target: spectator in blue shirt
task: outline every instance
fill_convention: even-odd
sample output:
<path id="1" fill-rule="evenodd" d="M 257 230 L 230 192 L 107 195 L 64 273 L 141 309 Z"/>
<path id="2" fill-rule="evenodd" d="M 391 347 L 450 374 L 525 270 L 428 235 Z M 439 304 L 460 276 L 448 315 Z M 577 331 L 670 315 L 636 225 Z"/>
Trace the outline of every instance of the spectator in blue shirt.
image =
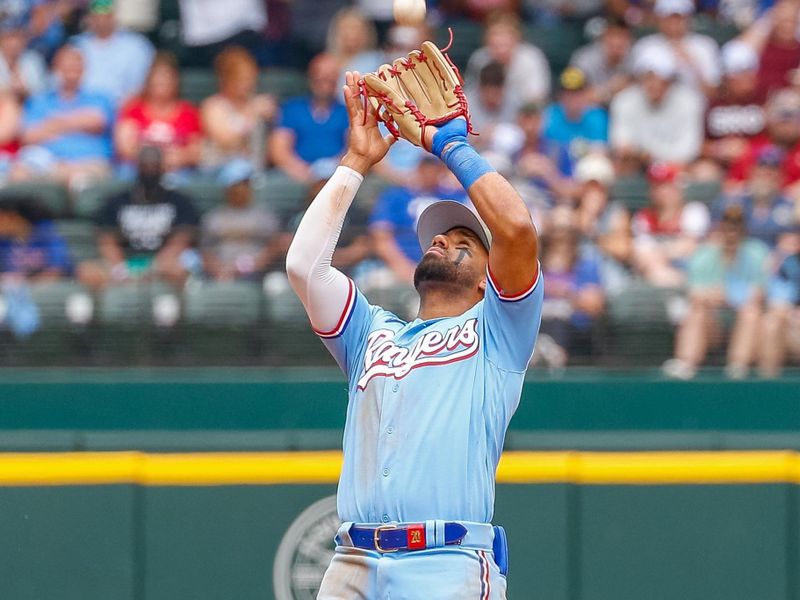
<path id="1" fill-rule="evenodd" d="M 113 0 L 91 0 L 89 8 L 90 12 L 87 19 L 88 30 L 72 39 L 72 43 L 83 52 L 86 66 L 84 86 L 88 91 L 105 94 L 119 104 L 135 94 L 139 93 L 143 86 L 155 53 L 153 46 L 143 35 L 118 28 L 115 20 Z"/>
<path id="2" fill-rule="evenodd" d="M 345 148 L 345 137 L 349 126 L 346 108 L 339 100 L 339 66 L 335 58 L 328 54 L 320 54 L 311 61 L 308 71 L 309 84 L 311 92 L 310 96 L 290 100 L 282 106 L 279 124 L 270 139 L 269 148 L 272 162 L 291 178 L 304 183 L 311 183 L 312 164 L 318 161 L 336 160 Z"/>
<path id="3" fill-rule="evenodd" d="M 11 274 L 24 277 L 28 281 L 37 281 L 61 278 L 72 273 L 73 267 L 66 242 L 57 232 L 54 224 L 45 210 L 32 197 L 0 201 L 0 274 L 5 276 Z"/>
<path id="4" fill-rule="evenodd" d="M 53 76 L 59 84 L 55 89 L 30 98 L 25 105 L 21 135 L 22 148 L 17 161 L 12 168 L 11 179 L 22 180 L 38 177 L 48 177 L 67 183 L 90 178 L 99 178 L 108 174 L 112 150 L 111 130 L 114 116 L 112 103 L 105 96 L 84 91 L 81 84 L 84 70 L 82 54 L 73 46 L 64 46 L 54 57 Z"/>
<path id="5" fill-rule="evenodd" d="M 395 281 L 412 284 L 415 268 L 422 256 L 415 228 L 418 217 L 426 207 L 440 200 L 449 199 L 466 202 L 464 190 L 450 183 L 445 167 L 435 156 L 427 155 L 419 164 L 413 177 L 408 178 L 415 183 L 406 187 L 390 187 L 378 198 L 370 220 L 369 226 L 376 254 L 391 272 Z"/>
<path id="6" fill-rule="evenodd" d="M 758 151 L 755 164 L 751 170 L 744 192 L 740 195 L 726 196 L 720 199 L 715 208 L 715 216 L 718 220 L 729 206 L 738 206 L 742 209 L 748 235 L 762 241 L 772 248 L 776 246 L 780 234 L 792 227 L 794 220 L 794 203 L 782 193 L 783 168 L 785 153 L 777 146 L 766 146 Z"/>
<path id="7" fill-rule="evenodd" d="M 768 307 L 760 336 L 761 342 L 759 357 L 759 373 L 765 377 L 778 377 L 789 355 L 800 359 L 800 251 L 784 259 L 768 287 Z M 800 226 L 795 226 L 795 242 L 800 242 Z"/>
<path id="8" fill-rule="evenodd" d="M 591 88 L 583 71 L 575 67 L 568 67 L 562 74 L 559 80 L 561 90 L 558 101 L 545 108 L 543 135 L 545 139 L 563 145 L 569 152 L 574 161 L 579 158 L 593 146 L 606 146 L 608 139 L 608 116 L 606 110 L 599 106 L 593 104 Z"/>
<path id="9" fill-rule="evenodd" d="M 541 332 L 545 335 L 543 358 L 552 367 L 563 367 L 570 356 L 591 354 L 591 330 L 594 319 L 604 313 L 605 295 L 602 287 L 599 262 L 595 254 L 581 252 L 579 243 L 580 233 L 575 225 L 573 212 L 567 207 L 558 207 L 550 213 L 541 241 L 542 255 L 542 273 L 546 282 L 542 314 Z"/>

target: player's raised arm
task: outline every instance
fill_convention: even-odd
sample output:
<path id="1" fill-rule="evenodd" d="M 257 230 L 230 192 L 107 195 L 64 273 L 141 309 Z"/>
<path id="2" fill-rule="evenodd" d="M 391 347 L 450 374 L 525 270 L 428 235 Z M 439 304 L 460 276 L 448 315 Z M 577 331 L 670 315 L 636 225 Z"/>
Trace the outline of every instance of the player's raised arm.
<path id="1" fill-rule="evenodd" d="M 529 211 L 520 196 L 510 183 L 490 166 L 467 141 L 467 125 L 465 119 L 460 118 L 450 122 L 438 129 L 431 127 L 426 131 L 428 146 L 448 167 L 460 181 L 492 235 L 492 243 L 489 255 L 489 268 L 493 282 L 504 296 L 515 296 L 530 289 L 538 276 L 538 238 Z"/>
<path id="2" fill-rule="evenodd" d="M 314 328 L 321 333 L 333 330 L 340 319 L 351 292 L 350 282 L 343 274 L 330 265 L 346 214 L 366 174 L 372 166 L 383 158 L 394 140 L 391 136 L 384 137 L 379 130 L 375 116 L 371 110 L 366 111 L 359 98 L 358 85 L 359 74 L 347 72 L 346 77 L 347 84 L 344 89 L 344 97 L 350 120 L 347 150 L 339 167 L 308 208 L 299 225 L 287 254 L 286 265 L 290 283 L 304 305 Z"/>
<path id="3" fill-rule="evenodd" d="M 416 50 L 388 65 L 382 66 L 377 73 L 365 75 L 365 83 L 370 95 L 382 108 L 381 118 L 400 136 L 417 145 L 425 148 L 443 160 L 468 192 L 478 212 L 493 235 L 488 265 L 494 282 L 503 296 L 514 296 L 531 288 L 538 274 L 537 249 L 537 235 L 528 210 L 514 188 L 488 164 L 468 143 L 468 108 L 461 78 L 454 66 L 433 42 L 424 42 L 420 50 Z"/>

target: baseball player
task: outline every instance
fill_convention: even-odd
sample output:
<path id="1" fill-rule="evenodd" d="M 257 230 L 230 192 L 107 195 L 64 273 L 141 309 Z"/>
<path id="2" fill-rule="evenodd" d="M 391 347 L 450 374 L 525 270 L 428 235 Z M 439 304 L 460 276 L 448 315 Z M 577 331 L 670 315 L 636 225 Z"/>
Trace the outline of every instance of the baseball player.
<path id="1" fill-rule="evenodd" d="M 415 85 L 392 83 L 391 65 L 383 66 L 377 78 L 396 86 L 391 90 L 382 89 L 374 76 L 366 75 L 367 93 L 392 113 L 393 127 L 401 136 L 430 150 L 448 166 L 467 190 L 480 218 L 463 204 L 445 200 L 427 207 L 418 220 L 417 231 L 424 254 L 413 277 L 421 302 L 418 317 L 409 323 L 368 301 L 349 278 L 331 267 L 331 260 L 346 213 L 365 175 L 387 152 L 395 137 L 380 134 L 377 112 L 359 97 L 359 73 L 347 73 L 344 94 L 351 125 L 347 150 L 337 170 L 307 210 L 288 252 L 287 267 L 291 284 L 305 306 L 312 325 L 349 379 L 349 399 L 343 444 L 344 462 L 338 489 L 338 513 L 343 522 L 336 537 L 337 549 L 319 590 L 319 600 L 387 599 L 482 600 L 506 598 L 507 549 L 503 529 L 492 525 L 496 470 L 507 426 L 519 402 L 525 370 L 532 355 L 540 321 L 543 289 L 537 257 L 537 236 L 528 211 L 511 185 L 490 167 L 467 142 L 468 121 L 459 115 L 447 121 L 430 104 L 437 94 L 445 95 L 443 105 L 455 106 L 446 95 L 461 92 L 436 72 L 449 67 L 437 48 L 427 42 L 395 72 L 406 74 L 415 69 L 416 95 L 405 100 L 394 95 Z"/>

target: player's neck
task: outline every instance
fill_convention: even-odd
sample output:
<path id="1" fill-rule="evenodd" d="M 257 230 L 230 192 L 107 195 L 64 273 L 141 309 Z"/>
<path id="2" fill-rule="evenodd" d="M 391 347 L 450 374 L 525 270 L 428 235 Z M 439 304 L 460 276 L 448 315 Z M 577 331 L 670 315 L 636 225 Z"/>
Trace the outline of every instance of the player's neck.
<path id="1" fill-rule="evenodd" d="M 418 314 L 419 319 L 426 320 L 458 316 L 470 309 L 481 299 L 477 296 L 465 293 L 463 288 L 458 288 L 458 293 L 449 286 L 427 286 L 420 290 L 420 308 Z"/>

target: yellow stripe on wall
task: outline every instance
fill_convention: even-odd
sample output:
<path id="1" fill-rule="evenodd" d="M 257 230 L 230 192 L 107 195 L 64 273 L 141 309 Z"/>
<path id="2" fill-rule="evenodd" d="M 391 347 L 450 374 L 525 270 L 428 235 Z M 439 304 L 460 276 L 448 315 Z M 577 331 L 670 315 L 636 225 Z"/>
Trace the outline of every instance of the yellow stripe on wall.
<path id="1" fill-rule="evenodd" d="M 339 451 L 323 452 L 262 452 L 152 454 L 137 452 L 35 453 L 0 453 L 0 486 L 46 486 L 136 484 L 154 486 L 196 486 L 336 483 L 343 460 Z M 668 484 L 715 484 L 800 483 L 800 453 L 764 451 L 721 452 L 506 452 L 498 468 L 498 483 L 519 484 L 567 483 L 582 484 L 651 485 Z"/>

